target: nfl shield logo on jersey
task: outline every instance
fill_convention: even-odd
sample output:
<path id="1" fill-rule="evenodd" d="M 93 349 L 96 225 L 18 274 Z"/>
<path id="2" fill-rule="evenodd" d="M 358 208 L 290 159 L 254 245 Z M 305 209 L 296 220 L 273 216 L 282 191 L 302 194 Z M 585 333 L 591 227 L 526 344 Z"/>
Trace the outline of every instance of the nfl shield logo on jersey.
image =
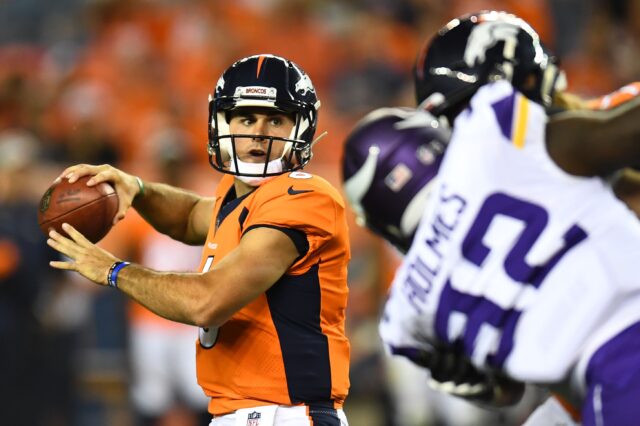
<path id="1" fill-rule="evenodd" d="M 248 414 L 248 418 L 246 426 L 259 426 L 260 424 L 261 413 L 255 411 L 253 412 Z"/>

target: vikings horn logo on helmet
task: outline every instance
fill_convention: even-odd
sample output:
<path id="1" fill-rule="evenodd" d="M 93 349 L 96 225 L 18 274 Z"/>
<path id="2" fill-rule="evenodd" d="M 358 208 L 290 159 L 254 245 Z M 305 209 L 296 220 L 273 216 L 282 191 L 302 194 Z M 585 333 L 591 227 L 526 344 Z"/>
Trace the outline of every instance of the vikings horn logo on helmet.
<path id="1" fill-rule="evenodd" d="M 343 188 L 351 207 L 357 215 L 358 223 L 365 226 L 396 246 L 401 251 L 406 252 L 410 246 L 432 185 L 440 165 L 451 132 L 427 111 L 404 108 L 381 108 L 370 113 L 357 124 L 347 138 L 343 155 L 342 170 Z"/>

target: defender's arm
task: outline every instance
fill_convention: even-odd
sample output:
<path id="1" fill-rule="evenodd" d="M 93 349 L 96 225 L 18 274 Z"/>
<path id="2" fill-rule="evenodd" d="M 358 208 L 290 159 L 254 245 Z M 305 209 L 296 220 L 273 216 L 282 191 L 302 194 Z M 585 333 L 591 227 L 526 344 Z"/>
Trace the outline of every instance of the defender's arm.
<path id="1" fill-rule="evenodd" d="M 551 117 L 547 125 L 547 148 L 550 156 L 560 168 L 570 174 L 578 176 L 606 176 L 625 167 L 634 167 L 640 165 L 640 98 L 636 98 L 610 110 L 600 111 L 579 110 L 563 112 Z"/>

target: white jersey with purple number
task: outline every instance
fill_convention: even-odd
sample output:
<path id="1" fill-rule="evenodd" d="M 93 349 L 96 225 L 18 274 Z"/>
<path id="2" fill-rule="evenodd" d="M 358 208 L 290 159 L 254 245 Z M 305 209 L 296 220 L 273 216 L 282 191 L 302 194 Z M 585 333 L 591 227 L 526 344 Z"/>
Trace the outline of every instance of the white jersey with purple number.
<path id="1" fill-rule="evenodd" d="M 498 82 L 479 89 L 469 106 L 456 120 L 453 134 L 412 246 L 395 278 L 380 329 L 384 342 L 395 347 L 425 347 L 428 341 L 462 342 L 465 351 L 478 367 L 497 367 L 518 380 L 542 383 L 562 380 L 577 364 L 581 370 L 592 353 L 607 340 L 640 319 L 640 223 L 602 179 L 573 177 L 560 170 L 549 157 L 545 147 L 546 114 L 543 108 L 521 95 L 507 82 Z"/>

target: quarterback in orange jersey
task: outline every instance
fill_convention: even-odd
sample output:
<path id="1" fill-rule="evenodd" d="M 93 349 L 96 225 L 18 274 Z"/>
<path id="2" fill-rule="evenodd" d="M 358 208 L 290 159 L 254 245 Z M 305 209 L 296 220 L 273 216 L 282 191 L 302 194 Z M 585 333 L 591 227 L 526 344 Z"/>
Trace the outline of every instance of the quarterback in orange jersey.
<path id="1" fill-rule="evenodd" d="M 117 222 L 132 205 L 155 229 L 180 241 L 204 247 L 198 273 L 167 273 L 124 262 L 91 243 L 72 227 L 64 225 L 69 237 L 51 231 L 48 243 L 71 260 L 50 263 L 54 268 L 74 270 L 97 283 L 117 288 L 162 317 L 200 327 L 196 348 L 197 380 L 210 400 L 211 425 L 348 425 L 342 406 L 348 391 L 349 346 L 344 329 L 347 295 L 347 269 L 350 253 L 344 203 L 338 191 L 322 178 L 300 171 L 311 160 L 319 103 L 311 79 L 292 61 L 273 55 L 256 55 L 237 61 L 222 74 L 209 101 L 209 157 L 211 166 L 225 174 L 214 197 L 207 198 L 164 184 L 148 182 L 107 165 L 78 165 L 67 168 L 58 178 L 73 181 L 90 174 L 89 186 L 107 181 L 115 186 L 120 201 Z"/>

